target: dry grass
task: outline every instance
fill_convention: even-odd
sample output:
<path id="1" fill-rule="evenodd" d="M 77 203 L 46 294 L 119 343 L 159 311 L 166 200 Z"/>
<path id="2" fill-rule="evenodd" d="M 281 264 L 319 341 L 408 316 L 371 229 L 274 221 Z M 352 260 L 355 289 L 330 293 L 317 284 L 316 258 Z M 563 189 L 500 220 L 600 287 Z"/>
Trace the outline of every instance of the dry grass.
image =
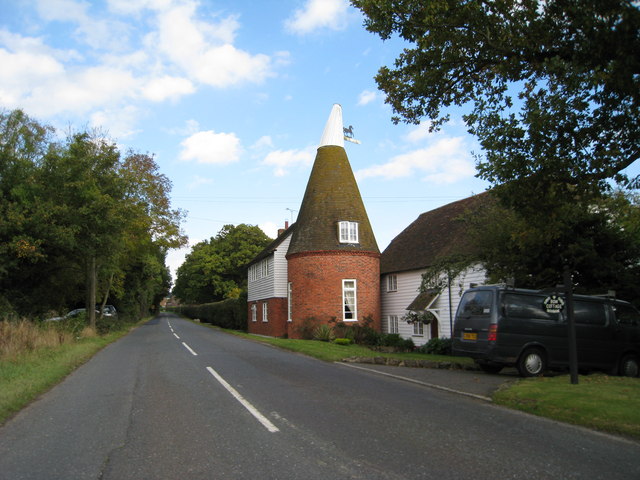
<path id="1" fill-rule="evenodd" d="M 39 325 L 27 320 L 14 321 L 16 322 L 4 321 L 0 321 L 0 360 L 13 360 L 26 353 L 35 351 L 44 348 L 54 348 L 64 344 L 73 342 L 74 338 L 72 333 L 59 329 L 55 325 L 49 324 Z"/>
<path id="2" fill-rule="evenodd" d="M 93 327 L 89 326 L 85 326 L 87 327 L 84 327 L 80 334 L 80 338 L 94 338 L 99 336 L 97 330 Z"/>
<path id="3" fill-rule="evenodd" d="M 26 320 L 18 321 L 0 320 L 0 426 L 8 418 L 41 394 L 53 386 L 90 358 L 103 347 L 125 335 L 134 327 L 130 324 L 124 325 L 121 329 L 101 336 L 96 330 L 76 323 L 70 325 L 63 322 L 55 322 L 40 324 Z"/>

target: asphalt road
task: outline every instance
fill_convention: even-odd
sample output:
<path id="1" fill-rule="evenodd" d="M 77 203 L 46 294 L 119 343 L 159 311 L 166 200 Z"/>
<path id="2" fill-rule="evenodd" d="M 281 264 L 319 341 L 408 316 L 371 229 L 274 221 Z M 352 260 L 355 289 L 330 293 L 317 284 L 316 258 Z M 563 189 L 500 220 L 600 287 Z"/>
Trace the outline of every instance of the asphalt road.
<path id="1" fill-rule="evenodd" d="M 59 385 L 0 428 L 0 480 L 40 479 L 44 480 L 211 479 L 480 479 L 640 479 L 640 444 L 503 409 L 479 398 L 443 390 L 346 365 L 325 363 L 229 335 L 164 314 L 106 348 Z"/>

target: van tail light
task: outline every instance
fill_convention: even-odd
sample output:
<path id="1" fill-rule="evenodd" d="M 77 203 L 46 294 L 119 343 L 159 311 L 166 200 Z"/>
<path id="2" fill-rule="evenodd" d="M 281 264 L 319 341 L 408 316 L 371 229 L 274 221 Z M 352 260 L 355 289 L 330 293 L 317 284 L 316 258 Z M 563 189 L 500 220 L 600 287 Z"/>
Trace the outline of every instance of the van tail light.
<path id="1" fill-rule="evenodd" d="M 496 324 L 491 324 L 489 327 L 488 335 L 487 340 L 491 342 L 493 342 L 497 341 L 497 337 L 498 325 Z"/>

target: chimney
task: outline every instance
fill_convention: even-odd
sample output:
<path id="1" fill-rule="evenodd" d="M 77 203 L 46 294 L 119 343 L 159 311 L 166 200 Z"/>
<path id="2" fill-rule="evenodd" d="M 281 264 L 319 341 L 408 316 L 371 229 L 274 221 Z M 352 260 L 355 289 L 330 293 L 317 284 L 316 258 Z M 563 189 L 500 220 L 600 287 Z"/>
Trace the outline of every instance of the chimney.
<path id="1" fill-rule="evenodd" d="M 277 236 L 280 237 L 284 232 L 285 231 L 289 228 L 289 223 L 286 219 L 284 228 L 278 229 Z"/>

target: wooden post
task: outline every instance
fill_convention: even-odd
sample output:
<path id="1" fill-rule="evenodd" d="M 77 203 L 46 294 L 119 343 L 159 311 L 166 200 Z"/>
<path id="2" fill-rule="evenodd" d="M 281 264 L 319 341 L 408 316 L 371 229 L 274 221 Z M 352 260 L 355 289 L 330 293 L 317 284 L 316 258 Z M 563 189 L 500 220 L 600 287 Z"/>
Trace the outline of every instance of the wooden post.
<path id="1" fill-rule="evenodd" d="M 573 289 L 571 273 L 568 265 L 565 265 L 563 274 L 564 278 L 564 286 L 566 298 L 566 303 L 568 326 L 569 358 L 571 384 L 578 384 L 578 371 L 577 350 L 573 298 Z"/>

